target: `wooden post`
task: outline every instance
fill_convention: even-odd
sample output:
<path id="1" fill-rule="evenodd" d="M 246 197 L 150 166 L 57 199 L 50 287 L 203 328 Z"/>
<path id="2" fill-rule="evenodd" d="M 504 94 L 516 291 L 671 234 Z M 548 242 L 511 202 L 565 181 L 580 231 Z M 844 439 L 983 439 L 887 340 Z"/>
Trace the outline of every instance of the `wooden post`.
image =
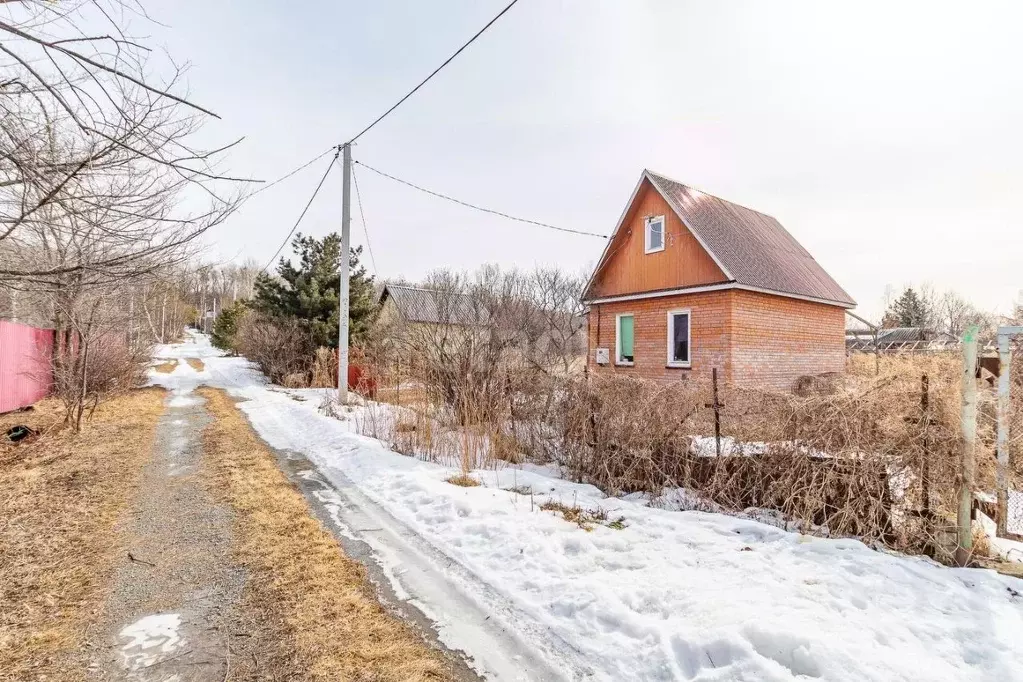
<path id="1" fill-rule="evenodd" d="M 972 508 L 975 479 L 975 447 L 977 420 L 977 383 L 976 378 L 977 356 L 977 338 L 978 328 L 975 324 L 966 330 L 963 339 L 963 365 L 961 377 L 962 386 L 961 421 L 963 444 L 960 478 L 959 505 L 957 519 L 958 539 L 955 560 L 958 566 L 967 566 L 972 554 Z"/>
<path id="2" fill-rule="evenodd" d="M 921 479 L 922 489 L 922 511 L 925 516 L 930 517 L 930 499 L 929 460 L 930 456 L 929 439 L 929 377 L 924 373 L 921 377 L 921 425 L 923 430 L 922 441 Z"/>

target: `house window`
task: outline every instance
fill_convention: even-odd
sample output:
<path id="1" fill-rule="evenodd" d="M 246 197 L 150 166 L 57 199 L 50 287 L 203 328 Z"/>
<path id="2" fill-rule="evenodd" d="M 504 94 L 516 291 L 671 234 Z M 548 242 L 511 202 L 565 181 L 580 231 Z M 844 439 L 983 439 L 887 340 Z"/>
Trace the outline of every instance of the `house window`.
<path id="1" fill-rule="evenodd" d="M 689 310 L 677 310 L 667 312 L 667 365 L 677 367 L 691 367 L 691 315 Z"/>
<path id="2" fill-rule="evenodd" d="M 664 216 L 651 217 L 646 219 L 645 230 L 645 254 L 663 251 L 665 247 L 665 240 L 664 229 L 665 221 Z"/>
<path id="3" fill-rule="evenodd" d="M 634 361 L 634 317 L 630 314 L 616 316 L 616 364 L 625 365 L 632 365 Z"/>

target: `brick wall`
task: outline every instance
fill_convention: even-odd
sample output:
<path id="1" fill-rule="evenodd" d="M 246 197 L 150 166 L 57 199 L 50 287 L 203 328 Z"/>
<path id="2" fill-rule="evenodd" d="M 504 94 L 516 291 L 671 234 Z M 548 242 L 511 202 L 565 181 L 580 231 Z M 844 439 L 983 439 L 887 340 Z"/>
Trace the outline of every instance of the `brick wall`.
<path id="1" fill-rule="evenodd" d="M 789 390 L 798 376 L 843 371 L 845 365 L 844 310 L 834 306 L 739 290 L 726 290 L 592 305 L 588 322 L 588 365 L 592 371 L 611 372 L 658 380 L 672 380 L 694 375 L 709 377 L 712 367 L 718 367 L 720 378 L 742 385 Z M 667 367 L 667 311 L 684 308 L 691 309 L 691 369 Z M 634 314 L 634 366 L 615 365 L 616 318 L 619 314 Z M 597 347 L 609 348 L 611 363 L 605 366 L 595 364 L 594 353 Z"/>
<path id="2" fill-rule="evenodd" d="M 845 366 L 845 314 L 843 308 L 767 294 L 738 290 L 734 296 L 732 358 L 735 382 L 744 385 L 789 390 L 799 376 L 843 371 Z"/>
<path id="3" fill-rule="evenodd" d="M 732 300 L 735 292 L 728 290 L 592 305 L 589 316 L 589 367 L 596 371 L 612 371 L 645 378 L 669 380 L 684 378 L 695 373 L 710 375 L 711 367 L 719 367 L 719 376 L 726 380 L 731 373 L 730 344 Z M 691 369 L 667 367 L 667 311 L 686 308 L 691 309 Z M 615 366 L 616 316 L 620 314 L 634 314 L 634 366 Z M 594 350 L 599 347 L 609 348 L 611 363 L 606 366 L 597 366 L 594 360 Z"/>

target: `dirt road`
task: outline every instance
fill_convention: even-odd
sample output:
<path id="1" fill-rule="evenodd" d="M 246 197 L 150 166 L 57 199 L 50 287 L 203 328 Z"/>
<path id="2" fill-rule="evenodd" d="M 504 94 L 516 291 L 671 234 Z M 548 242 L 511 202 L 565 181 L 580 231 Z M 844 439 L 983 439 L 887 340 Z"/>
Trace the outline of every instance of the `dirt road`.
<path id="1" fill-rule="evenodd" d="M 91 670 L 93 679 L 150 682 L 201 682 L 224 679 L 231 665 L 232 607 L 238 600 L 245 581 L 245 572 L 232 558 L 232 510 L 212 498 L 201 478 L 202 451 L 201 432 L 211 419 L 200 396 L 169 396 L 166 412 L 158 425 L 153 455 L 144 468 L 136 504 L 121 524 L 129 554 L 117 570 L 103 616 L 92 637 L 93 660 Z"/>

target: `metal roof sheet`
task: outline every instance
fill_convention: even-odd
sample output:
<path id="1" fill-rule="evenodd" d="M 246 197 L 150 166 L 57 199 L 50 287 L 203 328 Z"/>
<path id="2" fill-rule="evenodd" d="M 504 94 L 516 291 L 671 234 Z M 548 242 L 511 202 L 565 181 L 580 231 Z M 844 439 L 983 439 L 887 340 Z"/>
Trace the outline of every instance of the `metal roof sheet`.
<path id="1" fill-rule="evenodd" d="M 401 315 L 407 322 L 464 325 L 472 324 L 482 316 L 472 304 L 471 297 L 466 294 L 402 285 L 386 284 L 381 294 L 381 303 L 390 296 Z"/>
<path id="2" fill-rule="evenodd" d="M 855 302 L 775 218 L 706 193 L 647 170 L 644 175 L 669 203 L 683 222 L 703 245 L 729 278 L 742 285 L 780 293 L 825 300 L 847 307 L 855 306 Z"/>

